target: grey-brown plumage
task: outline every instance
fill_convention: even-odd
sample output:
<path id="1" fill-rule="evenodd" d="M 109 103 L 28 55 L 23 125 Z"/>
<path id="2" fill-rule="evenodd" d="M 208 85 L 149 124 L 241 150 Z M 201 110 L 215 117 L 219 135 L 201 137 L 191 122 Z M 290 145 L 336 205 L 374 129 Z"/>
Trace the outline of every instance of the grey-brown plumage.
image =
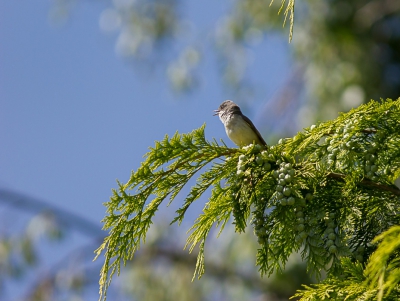
<path id="1" fill-rule="evenodd" d="M 222 123 L 224 124 L 226 133 L 231 140 L 237 145 L 241 147 L 254 143 L 264 146 L 268 146 L 264 140 L 259 132 L 249 118 L 243 115 L 239 107 L 234 102 L 230 100 L 225 100 L 215 112 L 219 117 Z"/>

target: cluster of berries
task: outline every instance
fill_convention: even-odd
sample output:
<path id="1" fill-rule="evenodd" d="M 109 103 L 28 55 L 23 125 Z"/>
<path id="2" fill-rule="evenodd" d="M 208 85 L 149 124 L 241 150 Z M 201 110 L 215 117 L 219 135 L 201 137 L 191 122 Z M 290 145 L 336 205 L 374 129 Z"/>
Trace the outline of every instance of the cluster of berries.
<path id="1" fill-rule="evenodd" d="M 305 199 L 300 199 L 300 201 L 297 208 L 296 209 L 296 220 L 297 224 L 296 229 L 299 232 L 296 236 L 296 241 L 300 243 L 304 241 L 308 236 L 307 232 L 305 232 L 305 224 L 304 213 L 302 207 L 306 205 L 306 200 L 310 202 L 313 198 L 313 196 L 311 193 L 307 193 Z"/>
<path id="2" fill-rule="evenodd" d="M 325 231 L 325 234 L 327 239 L 325 245 L 330 253 L 333 253 L 337 252 L 337 247 L 335 244 L 336 237 L 335 230 L 334 230 L 336 226 L 334 221 L 335 215 L 335 213 L 331 212 L 328 217 L 325 221 L 327 227 Z"/>
<path id="3" fill-rule="evenodd" d="M 243 154 L 239 156 L 238 164 L 237 165 L 237 175 L 242 176 L 244 175 L 246 170 L 248 169 L 251 162 L 255 162 L 256 165 L 261 166 L 262 166 L 263 171 L 267 171 L 271 170 L 271 164 L 268 162 L 274 159 L 273 154 L 269 155 L 267 151 L 261 151 L 263 152 L 257 154 L 253 156 L 251 156 Z"/>
<path id="4" fill-rule="evenodd" d="M 290 163 L 280 162 L 276 162 L 280 164 L 280 168 L 273 171 L 273 175 L 278 181 L 276 188 L 276 198 L 283 207 L 287 205 L 292 206 L 295 204 L 295 199 L 292 195 L 292 189 L 291 184 L 293 180 L 294 174 L 295 176 L 295 171 Z"/>
<path id="5" fill-rule="evenodd" d="M 366 177 L 367 177 L 372 180 L 376 180 L 377 176 L 376 178 L 375 172 L 379 171 L 378 170 L 378 166 L 375 163 L 377 159 L 377 155 L 376 152 L 377 148 L 375 144 L 371 144 L 371 145 L 367 150 L 367 151 L 365 155 L 365 159 L 364 168 Z"/>
<path id="6" fill-rule="evenodd" d="M 257 237 L 258 241 L 259 244 L 262 245 L 266 243 L 267 239 L 267 231 L 265 223 L 265 220 L 262 208 L 261 210 L 257 210 L 255 213 L 254 228 L 255 226 L 255 233 Z"/>

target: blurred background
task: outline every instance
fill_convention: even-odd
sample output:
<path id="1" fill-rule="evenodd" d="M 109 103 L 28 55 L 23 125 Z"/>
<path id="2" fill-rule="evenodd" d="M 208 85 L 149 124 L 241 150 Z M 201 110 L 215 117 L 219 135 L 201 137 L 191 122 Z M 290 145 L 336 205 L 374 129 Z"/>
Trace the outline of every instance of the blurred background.
<path id="1" fill-rule="evenodd" d="M 297 0 L 293 40 L 289 43 L 289 24 L 283 27 L 284 16 L 278 12 L 281 3 L 261 0 L 239 0 L 227 1 L 133 0 L 96 1 L 80 0 L 20 1 L 3 0 L 0 4 L 0 300 L 97 300 L 99 272 L 102 264 L 102 257 L 93 263 L 94 252 L 106 234 L 101 229 L 106 203 L 117 180 L 127 181 L 131 171 L 138 167 L 149 147 L 166 135 L 188 132 L 206 123 L 206 138 L 226 141 L 228 146 L 235 147 L 226 137 L 222 123 L 211 115 L 223 100 L 232 99 L 240 105 L 244 113 L 254 121 L 268 143 L 273 144 L 280 138 L 290 136 L 315 122 L 335 118 L 339 112 L 347 111 L 371 99 L 397 98 L 400 94 L 400 2 L 396 0 Z M 110 300 L 285 300 L 304 284 L 312 282 L 298 256 L 291 258 L 284 273 L 261 278 L 255 265 L 257 243 L 251 228 L 244 234 L 237 235 L 229 226 L 219 238 L 213 232 L 206 246 L 206 273 L 200 280 L 191 281 L 195 265 L 195 255 L 183 249 L 188 230 L 207 202 L 206 195 L 195 204 L 180 227 L 168 226 L 177 207 L 184 201 L 186 188 L 170 207 L 162 206 L 144 246 L 113 281 L 107 294 Z"/>

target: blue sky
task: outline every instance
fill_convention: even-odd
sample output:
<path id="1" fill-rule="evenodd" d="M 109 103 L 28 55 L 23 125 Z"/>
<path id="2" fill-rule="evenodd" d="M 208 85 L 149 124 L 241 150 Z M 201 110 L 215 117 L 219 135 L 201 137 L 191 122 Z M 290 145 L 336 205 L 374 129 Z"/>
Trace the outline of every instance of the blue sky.
<path id="1" fill-rule="evenodd" d="M 193 93 L 181 95 L 172 92 L 163 75 L 140 72 L 115 54 L 116 35 L 105 35 L 99 28 L 99 15 L 109 4 L 89 1 L 79 2 L 73 10 L 69 19 L 63 26 L 57 26 L 48 19 L 50 6 L 49 1 L 15 1 L 7 0 L 0 3 L 0 187 L 17 191 L 46 201 L 60 208 L 84 217 L 102 227 L 100 221 L 106 212 L 102 203 L 108 200 L 112 188 L 116 187 L 116 179 L 126 182 L 132 169 L 136 169 L 149 146 L 153 146 L 155 140 L 161 140 L 165 134 L 173 135 L 176 131 L 186 133 L 206 123 L 206 137 L 222 139 L 229 145 L 234 146 L 226 137 L 223 127 L 218 118 L 212 116 L 213 112 L 223 100 L 233 98 L 222 85 L 213 59 L 207 58 L 212 53 L 205 51 L 206 64 L 201 67 L 202 76 L 200 88 Z M 287 38 L 270 35 L 264 43 L 254 50 L 254 60 L 250 74 L 262 84 L 262 98 L 251 101 L 251 109 L 247 108 L 246 115 L 255 120 L 259 119 L 257 112 L 280 87 L 288 74 L 290 68 Z M 201 2 L 208 9 L 201 12 L 199 1 L 189 1 L 183 11 L 193 20 L 198 31 L 212 30 L 220 12 L 229 8 L 229 2 L 216 3 L 210 0 Z"/>
<path id="2" fill-rule="evenodd" d="M 2 1 L 1 6 L 0 106 L 0 171 L 0 185 L 46 200 L 78 214 L 82 214 L 96 222 L 103 216 L 104 210 L 102 203 L 108 199 L 111 187 L 115 187 L 115 179 L 126 180 L 131 170 L 137 167 L 148 147 L 168 134 L 172 135 L 176 131 L 187 132 L 206 123 L 207 137 L 227 140 L 221 122 L 211 114 L 223 100 L 230 98 L 219 81 L 215 66 L 206 66 L 200 89 L 188 95 L 177 95 L 171 91 L 165 78 L 159 74 L 155 76 L 137 71 L 114 53 L 115 36 L 107 36 L 100 31 L 98 24 L 99 15 L 107 5 L 91 2 L 80 3 L 73 9 L 69 20 L 63 26 L 56 26 L 48 21 L 49 5 L 47 1 L 34 2 Z M 271 77 L 265 80 L 266 92 L 270 97 L 279 88 L 278 84 L 284 79 L 287 63 L 282 54 L 285 50 L 286 36 L 281 39 L 273 37 L 272 44 L 257 50 L 271 56 L 268 60 L 260 56 L 256 57 L 270 72 Z M 212 28 L 214 16 L 205 13 L 202 19 L 198 17 L 197 27 L 206 30 Z M 254 109 L 245 113 L 255 119 L 257 109 L 265 102 L 265 98 L 253 103 Z"/>

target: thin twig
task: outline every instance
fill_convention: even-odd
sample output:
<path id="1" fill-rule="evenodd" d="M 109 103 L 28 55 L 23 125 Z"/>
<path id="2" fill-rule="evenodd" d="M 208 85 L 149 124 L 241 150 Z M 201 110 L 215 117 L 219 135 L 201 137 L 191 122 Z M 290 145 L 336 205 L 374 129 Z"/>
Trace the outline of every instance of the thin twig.
<path id="1" fill-rule="evenodd" d="M 382 190 L 391 192 L 396 195 L 399 196 L 400 196 L 400 190 L 397 186 L 393 185 L 387 185 L 378 183 L 365 178 L 361 180 L 360 184 L 364 186 L 376 188 Z M 345 178 L 345 174 L 335 173 L 332 172 L 328 174 L 328 177 L 336 179 L 339 179 L 344 180 Z"/>

